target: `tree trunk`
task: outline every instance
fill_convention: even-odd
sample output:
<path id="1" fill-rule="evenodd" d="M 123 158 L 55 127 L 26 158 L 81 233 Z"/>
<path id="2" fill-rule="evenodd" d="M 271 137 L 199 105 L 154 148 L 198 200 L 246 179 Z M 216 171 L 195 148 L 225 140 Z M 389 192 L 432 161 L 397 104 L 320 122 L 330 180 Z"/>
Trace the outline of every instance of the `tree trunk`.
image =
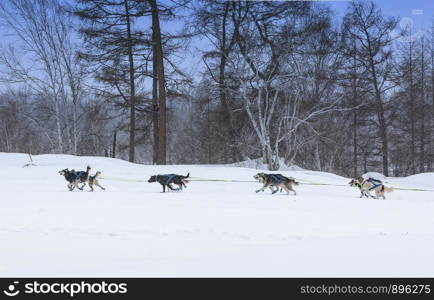
<path id="1" fill-rule="evenodd" d="M 129 14 L 128 0 L 124 0 L 125 11 L 127 30 L 127 39 L 128 57 L 129 63 L 130 97 L 130 130 L 129 135 L 130 133 L 129 142 L 129 161 L 134 163 L 135 159 L 135 132 L 136 128 L 135 123 L 135 89 L 134 66 L 133 49 L 131 31 L 130 15 Z"/>
<path id="2" fill-rule="evenodd" d="M 431 41 L 431 79 L 432 99 L 432 107 L 431 124 L 432 128 L 431 139 L 432 144 L 431 145 L 431 150 L 430 167 L 431 171 L 434 171 L 433 167 L 434 163 L 434 18 L 432 22 Z"/>
<path id="3" fill-rule="evenodd" d="M 153 110 L 152 114 L 153 130 L 153 164 L 157 164 L 158 162 L 159 135 L 158 122 L 158 80 L 157 63 L 157 56 L 153 54 L 153 81 L 152 98 Z M 156 41 L 155 34 L 153 31 L 153 53 L 156 53 Z"/>
<path id="4" fill-rule="evenodd" d="M 368 172 L 367 165 L 367 159 L 368 155 L 365 151 L 363 154 L 363 161 L 364 173 L 367 173 Z"/>
<path id="5" fill-rule="evenodd" d="M 211 101 L 210 97 L 207 97 L 207 120 L 207 162 L 208 164 L 212 164 L 211 151 L 211 140 L 212 142 L 211 133 L 211 128 L 210 109 L 210 105 Z"/>
<path id="6" fill-rule="evenodd" d="M 55 103 L 55 110 L 56 126 L 57 130 L 58 148 L 59 154 L 62 154 L 63 152 L 62 132 L 61 127 L 61 122 L 59 106 L 58 99 L 54 99 Z"/>
<path id="7" fill-rule="evenodd" d="M 164 63 L 164 56 L 162 46 L 160 26 L 159 17 L 159 13 L 156 0 L 148 0 L 150 4 L 152 11 L 152 26 L 154 41 L 154 47 L 156 58 L 157 67 L 158 87 L 158 102 L 159 106 L 158 113 L 158 128 L 159 134 L 158 143 L 158 163 L 164 165 L 166 164 L 166 141 L 167 137 L 166 130 L 166 99 L 165 86 Z"/>
<path id="8" fill-rule="evenodd" d="M 357 141 L 358 138 L 357 133 L 358 128 L 357 117 L 357 109 L 354 109 L 353 114 L 353 176 L 355 179 L 358 175 L 358 170 Z M 353 106 L 357 106 L 358 102 L 357 89 L 357 72 L 356 47 L 356 43 L 354 40 L 354 48 L 353 67 L 352 82 L 353 102 Z"/>
<path id="9" fill-rule="evenodd" d="M 358 168 L 357 143 L 357 128 L 358 130 L 357 123 L 357 113 L 356 109 L 353 113 L 353 122 L 354 126 L 353 131 L 353 176 L 355 179 L 358 175 Z"/>
<path id="10" fill-rule="evenodd" d="M 222 38 L 220 50 L 219 78 L 219 95 L 225 121 L 227 137 L 229 140 L 229 145 L 232 149 L 232 162 L 238 161 L 240 160 L 238 147 L 232 144 L 235 140 L 236 137 L 233 122 L 233 118 L 232 114 L 227 98 L 226 80 L 225 75 L 225 70 L 227 62 L 227 56 L 229 53 L 229 49 L 227 48 L 226 35 L 226 22 L 229 10 L 229 1 L 225 5 L 225 9 L 222 22 Z M 224 161 L 227 163 L 226 156 Z"/>
<path id="11" fill-rule="evenodd" d="M 74 105 L 73 118 L 73 151 L 74 155 L 77 155 L 78 145 L 78 132 L 77 128 L 78 124 L 77 117 L 77 104 L 74 100 L 73 107 Z"/>
<path id="12" fill-rule="evenodd" d="M 413 78 L 413 72 L 412 49 L 412 42 L 410 39 L 409 50 L 409 83 L 410 111 L 410 131 L 411 141 L 410 148 L 411 152 L 410 155 L 411 169 L 413 174 L 417 173 L 416 172 L 415 153 L 415 120 L 414 101 Z"/>
<path id="13" fill-rule="evenodd" d="M 115 158 L 116 157 L 116 153 L 117 137 L 117 132 L 115 129 L 113 136 L 112 152 L 112 158 Z"/>
<path id="14" fill-rule="evenodd" d="M 315 162 L 317 171 L 322 171 L 321 162 L 321 160 L 319 150 L 319 141 L 317 141 L 315 147 L 314 156 L 315 154 Z"/>
<path id="15" fill-rule="evenodd" d="M 389 173 L 388 168 L 388 145 L 387 128 L 387 124 L 385 118 L 385 114 L 379 85 L 377 77 L 377 72 L 375 68 L 374 57 L 372 54 L 371 47 L 370 43 L 368 41 L 369 53 L 369 61 L 371 74 L 373 78 L 373 83 L 375 91 L 375 98 L 377 106 L 377 113 L 379 124 L 379 134 L 382 141 L 382 150 L 383 170 L 383 174 L 387 177 Z"/>
<path id="16" fill-rule="evenodd" d="M 425 64 L 424 53 L 425 49 L 424 44 L 424 37 L 422 37 L 421 44 L 421 102 L 420 119 L 421 123 L 420 134 L 420 159 L 419 170 L 421 173 L 425 172 Z"/>

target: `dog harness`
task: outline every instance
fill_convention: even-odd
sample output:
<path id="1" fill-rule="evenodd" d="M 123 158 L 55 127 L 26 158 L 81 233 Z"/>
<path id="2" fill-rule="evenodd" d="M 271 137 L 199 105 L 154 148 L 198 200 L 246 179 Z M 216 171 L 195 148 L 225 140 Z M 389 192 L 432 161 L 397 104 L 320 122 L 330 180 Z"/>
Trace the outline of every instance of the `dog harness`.
<path id="1" fill-rule="evenodd" d="M 277 183 L 281 183 L 279 182 L 283 181 L 283 178 L 278 175 L 272 174 L 271 174 L 270 178 L 271 176 L 275 181 L 276 179 Z"/>
<path id="2" fill-rule="evenodd" d="M 165 182 L 165 183 L 167 186 L 176 175 L 172 174 L 166 174 L 164 175 L 159 175 L 162 176 L 166 176 L 167 178 Z"/>
<path id="3" fill-rule="evenodd" d="M 369 179 L 365 180 L 369 182 L 374 185 L 370 188 L 369 187 L 369 191 L 373 190 L 373 189 L 377 188 L 377 187 L 382 185 L 382 181 L 381 181 L 377 179 L 372 178 L 367 178 Z"/>

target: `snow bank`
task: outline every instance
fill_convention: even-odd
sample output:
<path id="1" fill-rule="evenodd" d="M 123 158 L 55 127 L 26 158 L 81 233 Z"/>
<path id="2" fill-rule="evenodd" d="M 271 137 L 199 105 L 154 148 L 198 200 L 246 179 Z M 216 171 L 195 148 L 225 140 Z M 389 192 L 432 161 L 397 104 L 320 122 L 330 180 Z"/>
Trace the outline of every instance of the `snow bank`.
<path id="1" fill-rule="evenodd" d="M 434 277 L 434 262 L 431 258 L 434 245 L 434 193 L 397 190 L 387 196 L 387 200 L 360 199 L 358 190 L 347 185 L 349 179 L 334 174 L 304 170 L 278 171 L 306 182 L 334 184 L 325 186 L 304 184 L 296 187 L 297 197 L 280 193 L 273 195 L 268 191 L 258 194 L 253 192 L 262 185 L 255 182 L 239 182 L 191 181 L 183 192 L 161 193 L 161 185 L 146 183 L 150 175 L 161 173 L 190 173 L 193 178 L 252 180 L 257 169 L 222 166 L 146 166 L 103 157 L 78 157 L 66 155 L 34 155 L 35 166 L 22 168 L 28 161 L 27 154 L 0 154 L 0 166 L 7 176 L 0 177 L 0 277 L 41 276 L 99 276 L 103 277 L 132 276 L 297 276 L 423 276 Z M 108 190 L 67 192 L 65 180 L 58 174 L 59 170 L 67 167 L 82 171 L 90 163 L 93 172 L 101 170 L 105 178 L 100 182 Z M 433 173 L 426 173 L 404 178 L 386 178 L 395 184 L 433 187 Z M 139 182 L 127 180 L 144 180 Z"/>
<path id="2" fill-rule="evenodd" d="M 371 178 L 376 179 L 381 181 L 385 181 L 386 179 L 386 178 L 383 174 L 376 172 L 368 172 L 362 175 L 361 176 L 365 179 Z"/>
<path id="3" fill-rule="evenodd" d="M 261 170 L 267 170 L 268 166 L 267 165 L 263 163 L 262 158 L 258 158 L 256 159 L 247 159 L 247 160 L 231 164 L 224 165 L 224 166 L 231 167 L 241 167 L 254 169 Z M 286 165 L 284 159 L 280 157 L 279 162 L 279 170 L 282 171 L 300 171 L 305 169 L 295 165 L 289 166 Z"/>

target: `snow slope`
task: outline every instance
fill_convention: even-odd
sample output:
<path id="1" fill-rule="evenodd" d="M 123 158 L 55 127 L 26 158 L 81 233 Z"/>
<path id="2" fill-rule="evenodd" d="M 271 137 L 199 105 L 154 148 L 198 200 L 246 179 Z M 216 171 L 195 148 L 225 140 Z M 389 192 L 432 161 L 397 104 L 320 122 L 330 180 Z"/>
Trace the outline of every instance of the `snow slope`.
<path id="1" fill-rule="evenodd" d="M 160 184 L 146 182 L 150 175 L 161 173 L 190 173 L 195 178 L 226 179 L 249 181 L 258 170 L 223 166 L 150 166 L 133 164 L 115 159 L 96 157 L 77 157 L 66 155 L 34 155 L 36 166 L 22 168 L 28 161 L 27 155 L 0 153 L 0 165 L 3 175 L 0 179 L 0 277 L 65 276 L 95 276 L 108 277 L 131 276 L 254 276 L 313 276 L 434 276 L 434 261 L 431 256 L 434 246 L 434 192 L 398 190 L 386 195 L 387 200 L 359 199 L 359 191 L 346 185 L 350 179 L 327 173 L 302 170 L 280 172 L 304 182 L 323 183 L 334 185 L 301 185 L 296 187 L 298 196 L 253 192 L 262 185 L 254 182 L 191 182 L 185 191 L 162 194 Z M 65 181 L 57 172 L 66 167 L 83 170 L 88 163 L 94 172 L 101 169 L 105 178 L 100 182 L 108 190 L 95 192 L 67 191 Z M 386 178 L 389 186 L 434 189 L 434 173 L 425 173 L 403 178 Z M 122 182 L 108 179 L 121 178 Z M 127 180 L 145 180 L 140 182 Z"/>

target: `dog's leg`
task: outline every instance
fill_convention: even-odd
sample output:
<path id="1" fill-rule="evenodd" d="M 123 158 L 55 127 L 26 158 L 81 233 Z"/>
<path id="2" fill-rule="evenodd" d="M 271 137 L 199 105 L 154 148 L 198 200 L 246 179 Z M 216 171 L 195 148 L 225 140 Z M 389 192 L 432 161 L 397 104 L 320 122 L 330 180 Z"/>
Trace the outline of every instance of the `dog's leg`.
<path id="1" fill-rule="evenodd" d="M 381 198 L 385 200 L 386 199 L 384 193 L 383 194 L 380 190 L 378 193 L 376 192 L 377 199 L 380 199 Z"/>
<path id="2" fill-rule="evenodd" d="M 165 193 L 165 188 L 166 190 L 165 184 L 161 185 L 163 186 L 163 193 Z"/>
<path id="3" fill-rule="evenodd" d="M 168 183 L 170 184 L 167 185 L 169 188 L 170 189 L 173 191 L 179 191 L 179 189 L 177 189 L 173 188 L 172 184 Z"/>
<path id="4" fill-rule="evenodd" d="M 296 194 L 295 190 L 293 190 L 291 186 L 287 185 L 286 185 L 284 186 L 283 187 L 283 188 L 287 193 L 288 196 L 290 193 L 291 190 L 294 194 L 295 196 Z"/>
<path id="5" fill-rule="evenodd" d="M 98 181 L 96 181 L 95 184 L 97 186 L 103 190 L 105 190 L 105 188 L 100 185 Z"/>
<path id="6" fill-rule="evenodd" d="M 257 190 L 256 189 L 256 193 L 260 192 L 265 190 L 268 186 L 269 185 L 265 184 L 264 185 L 261 189 Z"/>
<path id="7" fill-rule="evenodd" d="M 294 194 L 295 196 L 296 194 L 296 193 L 292 186 L 293 185 L 289 182 L 287 183 L 282 186 L 285 190 L 289 196 L 290 192 L 291 190 Z"/>
<path id="8" fill-rule="evenodd" d="M 254 192 L 258 193 L 264 190 L 265 189 L 261 188 L 257 190 Z"/>
<path id="9" fill-rule="evenodd" d="M 272 194 L 274 194 L 279 191 L 279 187 L 275 187 L 274 191 L 272 186 L 271 188 L 270 186 L 270 190 L 272 191 Z"/>
<path id="10" fill-rule="evenodd" d="M 78 188 L 79 190 L 83 190 L 83 187 L 79 187 L 78 183 L 79 184 L 80 183 L 76 181 L 75 183 L 74 181 L 74 186 Z"/>
<path id="11" fill-rule="evenodd" d="M 276 190 L 283 189 L 286 191 L 287 195 L 289 195 L 289 188 L 285 185 L 278 187 L 278 189 Z"/>
<path id="12" fill-rule="evenodd" d="M 73 190 L 75 188 L 80 189 L 79 185 L 78 187 L 78 182 L 75 181 L 73 184 Z"/>
<path id="13" fill-rule="evenodd" d="M 367 191 L 363 189 L 361 191 L 361 197 L 360 198 L 364 197 L 363 196 L 367 198 L 369 198 L 371 195 L 370 196 L 369 191 Z"/>

